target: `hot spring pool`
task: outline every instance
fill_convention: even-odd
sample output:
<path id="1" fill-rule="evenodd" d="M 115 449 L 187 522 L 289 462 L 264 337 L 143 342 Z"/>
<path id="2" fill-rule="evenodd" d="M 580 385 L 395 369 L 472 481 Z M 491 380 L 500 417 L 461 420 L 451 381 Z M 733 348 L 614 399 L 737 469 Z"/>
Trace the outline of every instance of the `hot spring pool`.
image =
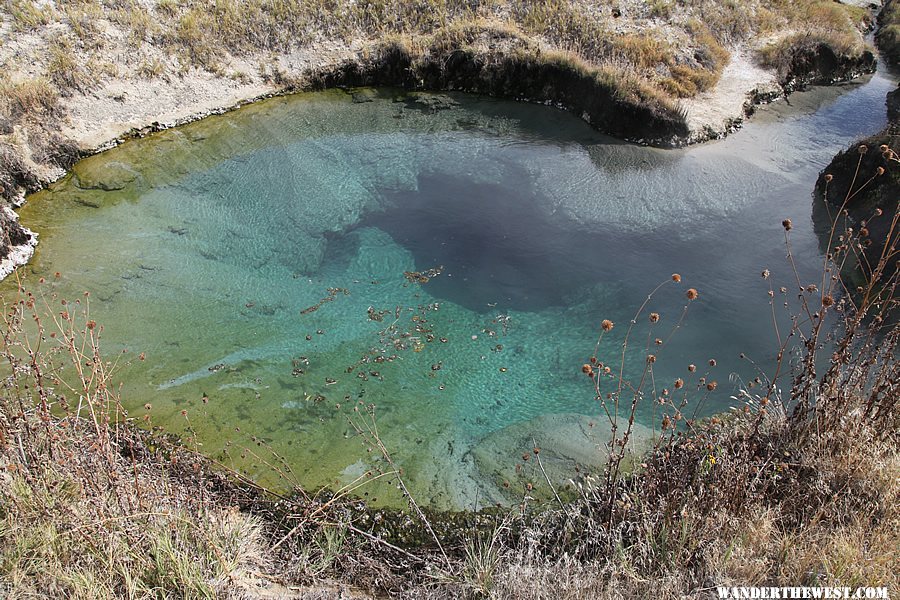
<path id="1" fill-rule="evenodd" d="M 183 434 L 191 427 L 204 451 L 274 486 L 279 475 L 241 448 L 250 447 L 262 458 L 278 452 L 298 482 L 307 487 L 346 485 L 383 461 L 348 423 L 355 407 L 375 404 L 379 434 L 419 502 L 437 508 L 470 507 L 520 498 L 523 481 L 544 485 L 543 475 L 521 457 L 539 444 L 547 471 L 559 482 L 602 463 L 606 428 L 582 364 L 592 355 L 602 318 L 617 323 L 600 348 L 600 360 L 615 359 L 629 320 L 650 291 L 677 271 L 684 282 L 664 286 L 649 306 L 662 317 L 653 332 L 642 318 L 625 372 L 642 372 L 647 343 L 654 346 L 656 387 L 666 387 L 692 363 L 719 362 L 709 376 L 720 384 L 699 414 L 725 410 L 741 380 L 756 376 L 741 352 L 768 367 L 777 351 L 762 268 L 771 269 L 776 286 L 791 281 L 780 221 L 792 218 L 794 252 L 801 274 L 814 274 L 822 261 L 812 225 L 810 193 L 817 171 L 857 136 L 878 130 L 884 122 L 883 98 L 893 81 L 879 73 L 864 84 L 794 96 L 791 103 L 767 107 L 744 130 L 721 142 L 675 151 L 631 146 L 599 135 L 577 118 L 554 109 L 454 94 L 407 95 L 391 90 L 307 94 L 270 100 L 129 143 L 78 163 L 73 174 L 32 198 L 20 212 L 24 224 L 41 234 L 36 256 L 23 271 L 32 284 L 46 276 L 45 292 L 72 298 L 91 291 L 91 317 L 101 323 L 106 353 L 144 353 L 147 360 L 127 362 L 118 373 L 131 416 L 141 416 L 148 401 L 153 423 Z M 372 484 L 358 490 L 377 505 L 402 502 L 393 486 Z M 658 411 L 649 395 L 638 407 L 642 437 L 658 425 Z M 684 308 L 687 287 L 701 291 L 680 328 L 668 339 Z M 7 279 L 0 289 L 10 298 L 15 284 Z M 429 275 L 424 284 L 412 272 Z"/>

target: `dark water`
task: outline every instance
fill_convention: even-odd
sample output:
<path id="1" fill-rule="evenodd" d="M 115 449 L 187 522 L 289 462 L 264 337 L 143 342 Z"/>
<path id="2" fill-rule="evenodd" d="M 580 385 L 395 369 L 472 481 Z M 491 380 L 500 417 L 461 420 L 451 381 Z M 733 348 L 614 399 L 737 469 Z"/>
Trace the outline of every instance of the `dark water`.
<path id="1" fill-rule="evenodd" d="M 72 176 L 32 198 L 21 212 L 23 222 L 40 233 L 41 245 L 28 271 L 32 279 L 61 271 L 52 291 L 69 297 L 92 291 L 91 317 L 103 324 L 107 351 L 145 352 L 148 360 L 123 366 L 124 398 L 136 415 L 149 400 L 154 422 L 184 433 L 184 409 L 205 450 L 271 484 L 280 476 L 240 449 L 255 435 L 285 460 L 304 486 L 349 484 L 366 471 L 386 465 L 358 429 L 367 427 L 353 408 L 375 404 L 377 430 L 420 502 L 442 508 L 516 499 L 502 482 L 543 484 L 543 475 L 521 457 L 538 443 L 550 474 L 559 481 L 602 462 L 606 428 L 582 365 L 594 352 L 601 319 L 617 323 L 598 350 L 600 361 L 617 365 L 629 321 L 653 289 L 666 282 L 646 307 L 661 314 L 658 325 L 641 316 L 630 339 L 625 375 L 639 380 L 648 352 L 658 356 L 639 406 L 640 438 L 650 436 L 661 415 L 653 399 L 693 362 L 720 387 L 701 404 L 694 398 L 688 410 L 706 414 L 728 409 L 739 386 L 757 374 L 741 352 L 770 369 L 777 351 L 762 268 L 771 269 L 776 287 L 792 282 L 780 221 L 793 219 L 792 244 L 801 277 L 814 277 L 822 261 L 812 227 L 810 192 L 818 170 L 853 139 L 884 126 L 883 98 L 893 81 L 879 74 L 864 84 L 802 95 L 763 110 L 748 127 L 727 140 L 677 152 L 629 146 L 598 135 L 576 118 L 552 109 L 455 95 L 440 112 L 390 91 L 359 105 L 340 91 L 276 99 L 134 142 L 80 163 Z M 359 490 L 380 503 L 400 502 L 396 488 L 374 484 Z M 441 268 L 422 284 L 403 274 Z M 698 288 L 701 298 L 689 304 L 686 288 Z"/>

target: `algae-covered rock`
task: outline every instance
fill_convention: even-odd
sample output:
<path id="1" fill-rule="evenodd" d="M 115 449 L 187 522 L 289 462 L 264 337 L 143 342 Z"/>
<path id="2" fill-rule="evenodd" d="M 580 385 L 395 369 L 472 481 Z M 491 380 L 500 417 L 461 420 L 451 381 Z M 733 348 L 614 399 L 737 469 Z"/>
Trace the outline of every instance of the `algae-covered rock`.
<path id="1" fill-rule="evenodd" d="M 81 163 L 74 168 L 75 185 L 82 189 L 110 191 L 123 190 L 139 178 L 139 174 L 127 165 L 120 162 L 108 162 L 101 160 L 89 161 Z"/>

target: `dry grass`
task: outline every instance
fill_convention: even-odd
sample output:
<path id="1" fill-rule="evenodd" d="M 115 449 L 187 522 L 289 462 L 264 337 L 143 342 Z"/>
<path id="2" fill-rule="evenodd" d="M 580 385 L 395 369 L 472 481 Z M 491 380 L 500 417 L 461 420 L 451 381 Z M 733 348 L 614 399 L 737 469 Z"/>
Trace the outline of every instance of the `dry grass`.
<path id="1" fill-rule="evenodd" d="M 47 72 L 50 79 L 60 93 L 67 96 L 74 92 L 86 93 L 96 86 L 99 79 L 98 66 L 95 60 L 91 59 L 85 64 L 80 61 L 75 53 L 72 41 L 65 37 L 59 37 L 52 42 L 48 49 L 49 57 L 47 67 Z"/>
<path id="2" fill-rule="evenodd" d="M 571 53 L 594 67 L 613 65 L 674 97 L 687 97 L 714 86 L 728 60 L 726 45 L 747 42 L 754 35 L 788 32 L 840 44 L 842 50 L 863 47 L 858 25 L 867 18 L 865 11 L 821 0 L 784 0 L 774 3 L 698 0 L 677 4 L 660 0 L 645 6 L 640 14 L 628 15 L 630 20 L 624 29 L 619 26 L 624 17 L 613 3 L 592 4 L 567 0 L 512 2 L 505 0 L 365 0 L 357 3 L 344 0 L 248 0 L 158 1 L 152 9 L 134 0 L 83 0 L 59 4 L 59 10 L 39 9 L 32 1 L 7 1 L 6 11 L 17 27 L 32 29 L 56 20 L 65 26 L 81 46 L 78 58 L 82 63 L 105 44 L 107 24 L 120 28 L 140 61 L 147 43 L 181 59 L 181 69 L 196 67 L 224 75 L 231 57 L 248 54 L 284 53 L 322 41 L 379 40 L 393 35 L 432 36 L 446 28 L 487 21 L 494 27 L 507 27 L 545 48 Z M 791 43 L 779 38 L 775 45 L 788 52 Z M 650 30 L 632 20 L 651 18 Z M 777 52 L 773 47 L 765 55 L 774 65 Z"/>
<path id="3" fill-rule="evenodd" d="M 67 449 L 80 455 L 81 461 L 67 461 L 62 465 L 33 466 L 24 473 L 5 473 L 0 481 L 0 499 L 4 508 L 0 512 L 0 587 L 13 597 L 106 598 L 156 598 L 162 590 L 177 591 L 184 598 L 211 598 L 235 587 L 231 579 L 243 576 L 242 571 L 264 565 L 261 527 L 254 518 L 213 505 L 206 507 L 191 498 L 197 491 L 172 484 L 163 473 L 151 473 L 139 484 L 140 496 L 135 497 L 131 482 L 123 486 L 120 481 L 133 476 L 126 460 L 115 469 L 109 463 L 93 465 L 83 459 L 92 455 L 89 449 L 71 446 Z M 85 490 L 86 483 L 97 487 L 91 491 Z M 93 476 L 85 474 L 84 470 L 94 468 Z M 98 494 L 95 489 L 108 490 L 107 494 Z"/>
<path id="4" fill-rule="evenodd" d="M 808 2 L 784 2 L 773 7 L 769 27 L 788 27 L 789 34 L 781 37 L 760 50 L 760 58 L 763 64 L 777 70 L 784 79 L 793 75 L 792 71 L 804 69 L 802 61 L 811 62 L 825 51 L 838 58 L 847 57 L 857 60 L 867 50 L 866 45 L 858 32 L 859 28 L 872 27 L 872 17 L 864 9 L 820 0 L 813 0 Z"/>
<path id="5" fill-rule="evenodd" d="M 52 7 L 38 4 L 32 0 L 6 0 L 4 8 L 9 16 L 13 26 L 14 31 L 21 32 L 35 30 L 50 23 L 56 16 Z"/>
<path id="6" fill-rule="evenodd" d="M 41 180 L 25 149 L 30 146 L 32 151 L 37 151 L 51 139 L 61 141 L 58 135 L 51 133 L 58 125 L 62 113 L 57 88 L 49 80 L 41 78 L 10 81 L 4 73 L 0 73 L 0 201 L 12 201 L 25 192 L 35 192 L 41 187 Z M 70 150 L 69 144 L 62 144 L 61 148 L 64 152 Z M 58 151 L 54 150 L 49 153 L 56 156 Z M 22 143 L 23 137 L 29 143 Z"/>
<path id="7" fill-rule="evenodd" d="M 29 119 L 53 118 L 60 114 L 57 92 L 47 79 L 39 78 L 13 82 L 4 77 L 0 76 L 0 113 L 8 119 L 15 122 L 23 121 Z"/>

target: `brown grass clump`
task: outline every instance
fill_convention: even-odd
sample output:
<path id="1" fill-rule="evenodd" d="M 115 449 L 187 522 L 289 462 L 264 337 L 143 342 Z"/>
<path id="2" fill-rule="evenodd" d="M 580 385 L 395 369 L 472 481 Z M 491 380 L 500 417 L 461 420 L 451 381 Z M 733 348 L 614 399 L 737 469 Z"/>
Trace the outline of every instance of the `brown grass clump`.
<path id="1" fill-rule="evenodd" d="M 0 72 L 0 202 L 18 201 L 24 193 L 37 191 L 43 183 L 32 158 L 46 157 L 51 165 L 72 165 L 71 161 L 61 159 L 65 155 L 70 154 L 80 155 L 80 151 L 73 150 L 71 143 L 63 140 L 58 134 L 52 132 L 57 128 L 62 112 L 56 87 L 48 80 L 41 78 L 12 81 Z M 59 148 L 44 150 L 50 142 L 59 142 Z M 28 148 L 21 143 L 22 138 L 28 140 L 32 156 L 28 157 Z M 15 231 L 20 229 L 16 226 L 11 226 Z"/>
<path id="2" fill-rule="evenodd" d="M 11 19 L 14 31 L 32 31 L 51 22 L 55 15 L 52 7 L 45 4 L 40 4 L 31 0 L 7 0 L 5 3 L 5 8 Z"/>
<path id="3" fill-rule="evenodd" d="M 763 64 L 777 70 L 786 85 L 805 85 L 811 83 L 827 83 L 851 78 L 860 73 L 874 70 L 874 57 L 859 34 L 859 30 L 871 27 L 871 15 L 859 8 L 821 0 L 812 0 L 807 2 L 793 3 L 778 17 L 772 14 L 771 25 L 784 27 L 793 32 L 761 49 L 760 58 Z"/>
<path id="4" fill-rule="evenodd" d="M 86 64 L 81 63 L 74 51 L 72 42 L 64 37 L 59 37 L 51 43 L 48 49 L 49 58 L 47 66 L 47 72 L 50 79 L 60 93 L 67 96 L 74 92 L 85 93 L 98 84 L 98 78 L 95 72 L 97 68 L 94 62 L 90 61 Z"/>
<path id="5" fill-rule="evenodd" d="M 47 80 L 41 78 L 24 80 L 13 82 L 0 76 L 0 114 L 4 114 L 6 118 L 14 122 L 31 118 L 36 119 L 57 117 L 60 113 L 58 102 L 58 95 L 56 91 Z"/>

